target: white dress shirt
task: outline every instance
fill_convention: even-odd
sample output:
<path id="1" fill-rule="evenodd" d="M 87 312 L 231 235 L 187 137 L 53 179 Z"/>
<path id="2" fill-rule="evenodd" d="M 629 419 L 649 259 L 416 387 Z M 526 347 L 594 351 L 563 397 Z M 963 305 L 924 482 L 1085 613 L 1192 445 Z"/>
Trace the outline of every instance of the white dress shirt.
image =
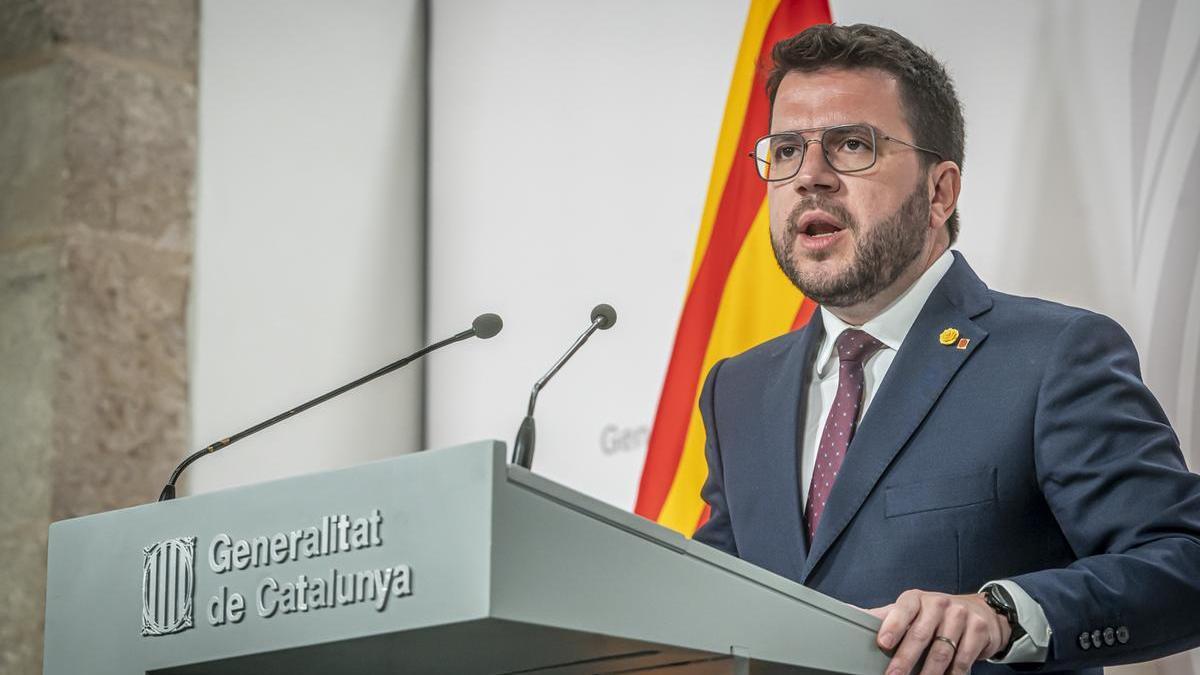
<path id="1" fill-rule="evenodd" d="M 849 325 L 827 310 L 821 312 L 825 334 L 816 354 L 813 373 L 807 392 L 801 464 L 801 502 L 806 504 L 821 436 L 839 384 L 838 358 L 834 350 L 834 342 L 843 331 L 852 328 L 863 330 L 885 345 L 864 363 L 864 389 L 859 414 L 861 420 L 891 365 L 897 352 L 933 290 L 951 267 L 954 258 L 948 249 L 922 275 L 915 283 L 877 316 L 860 326 Z M 997 663 L 1045 662 L 1051 631 L 1041 606 L 1016 584 L 1010 581 L 998 581 L 1009 592 L 1017 606 L 1019 621 L 1027 634 L 1014 643 L 1008 655 Z"/>

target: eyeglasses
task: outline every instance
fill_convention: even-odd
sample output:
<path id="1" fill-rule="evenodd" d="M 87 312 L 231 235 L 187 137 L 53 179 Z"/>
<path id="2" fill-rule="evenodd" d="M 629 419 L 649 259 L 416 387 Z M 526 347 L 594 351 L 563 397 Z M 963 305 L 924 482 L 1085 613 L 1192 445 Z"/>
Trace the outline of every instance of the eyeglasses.
<path id="1" fill-rule="evenodd" d="M 809 143 L 819 143 L 826 161 L 832 169 L 840 173 L 852 173 L 867 170 L 877 162 L 877 141 L 882 140 L 893 141 L 914 149 L 932 154 L 940 160 L 945 160 L 940 152 L 926 148 L 886 135 L 867 124 L 847 124 L 823 128 L 818 128 L 772 134 L 760 138 L 749 156 L 754 159 L 759 177 L 766 181 L 773 182 L 791 179 L 799 173 Z M 801 134 L 821 131 L 819 139 L 807 139 Z"/>

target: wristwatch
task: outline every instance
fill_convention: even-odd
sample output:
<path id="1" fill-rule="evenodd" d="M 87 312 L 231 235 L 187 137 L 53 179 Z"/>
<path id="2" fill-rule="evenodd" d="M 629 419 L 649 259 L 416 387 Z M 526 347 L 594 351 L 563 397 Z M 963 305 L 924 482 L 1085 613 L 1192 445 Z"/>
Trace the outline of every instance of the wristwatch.
<path id="1" fill-rule="evenodd" d="M 991 584 L 984 589 L 985 600 L 990 607 L 1000 615 L 1007 619 L 1011 629 L 1010 638 L 1006 646 L 990 658 L 992 660 L 1001 660 L 1006 657 L 1017 640 L 1026 635 L 1026 631 L 1019 622 L 1015 602 L 1009 592 L 1001 584 Z"/>

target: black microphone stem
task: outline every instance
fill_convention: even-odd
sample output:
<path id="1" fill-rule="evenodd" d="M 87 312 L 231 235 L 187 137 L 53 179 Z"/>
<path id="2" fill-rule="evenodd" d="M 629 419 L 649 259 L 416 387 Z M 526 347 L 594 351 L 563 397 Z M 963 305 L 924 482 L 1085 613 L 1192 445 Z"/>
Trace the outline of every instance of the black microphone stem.
<path id="1" fill-rule="evenodd" d="M 527 410 L 527 416 L 533 416 L 537 396 L 540 391 L 548 382 L 599 328 L 602 318 L 597 318 L 590 326 L 556 362 L 544 376 L 537 381 L 532 389 Z"/>
<path id="2" fill-rule="evenodd" d="M 210 445 L 190 455 L 178 465 L 160 494 L 158 501 L 174 500 L 176 482 L 183 471 L 200 458 L 223 448 L 359 386 L 402 367 L 435 350 L 445 346 L 474 336 L 477 332 L 472 327 L 449 338 L 425 347 L 414 353 L 391 363 L 369 374 L 308 401 L 298 406 L 260 423 Z"/>
<path id="3" fill-rule="evenodd" d="M 531 470 L 536 440 L 536 423 L 533 415 L 538 393 L 548 382 L 597 330 L 610 328 L 616 320 L 615 310 L 608 305 L 602 304 L 593 309 L 591 325 L 555 363 L 549 371 L 535 383 L 531 391 L 526 415 L 522 421 L 513 444 L 512 464 Z"/>

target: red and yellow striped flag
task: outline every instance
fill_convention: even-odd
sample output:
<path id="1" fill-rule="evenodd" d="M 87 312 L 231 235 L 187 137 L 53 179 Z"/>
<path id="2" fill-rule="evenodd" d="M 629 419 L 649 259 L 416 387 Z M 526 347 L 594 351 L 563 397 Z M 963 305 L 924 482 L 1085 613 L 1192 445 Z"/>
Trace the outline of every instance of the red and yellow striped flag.
<path id="1" fill-rule="evenodd" d="M 779 270 L 770 245 L 765 187 L 746 153 L 769 128 L 769 105 L 764 92 L 772 45 L 812 25 L 831 22 L 828 0 L 752 0 L 728 96 L 698 237 L 686 297 L 651 436 L 635 511 L 689 537 L 708 515 L 699 493 L 707 473 L 704 451 L 704 430 L 697 403 L 704 376 L 715 362 L 806 323 L 815 309 Z"/>

